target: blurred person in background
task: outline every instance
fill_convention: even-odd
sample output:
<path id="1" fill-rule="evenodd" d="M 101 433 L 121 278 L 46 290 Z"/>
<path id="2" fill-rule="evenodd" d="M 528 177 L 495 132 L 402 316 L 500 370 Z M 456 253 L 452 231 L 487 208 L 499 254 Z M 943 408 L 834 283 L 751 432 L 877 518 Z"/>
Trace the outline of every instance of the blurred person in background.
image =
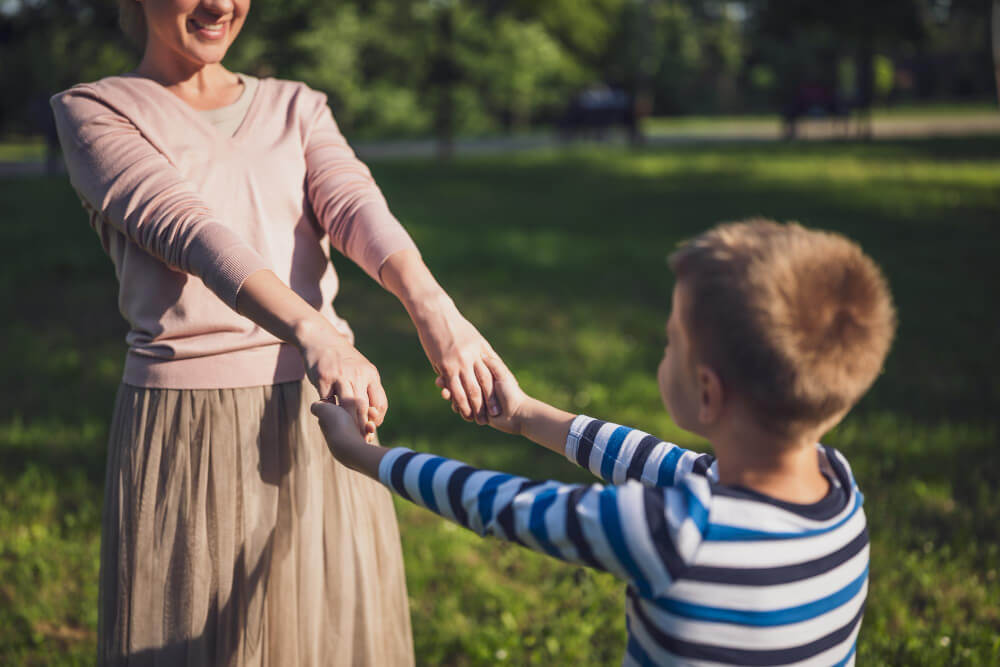
<path id="1" fill-rule="evenodd" d="M 408 234 L 392 215 L 380 191 L 339 131 L 323 95 L 298 82 L 256 78 L 228 71 L 221 62 L 246 19 L 251 0 L 119 0 L 120 25 L 143 49 L 142 61 L 133 72 L 75 86 L 51 99 L 69 175 L 120 280 L 119 306 L 130 327 L 125 368 L 111 423 L 102 532 L 98 653 L 101 664 L 240 665 L 408 665 L 414 662 L 406 588 L 397 523 L 388 491 L 332 459 L 308 406 L 322 396 L 349 409 L 360 432 L 371 441 L 388 408 L 377 368 L 356 349 L 351 329 L 332 309 L 339 282 L 328 257 L 332 245 L 402 301 L 432 365 L 450 387 L 454 407 L 467 419 L 485 423 L 493 402 L 490 364 L 497 355 L 433 278 Z"/>

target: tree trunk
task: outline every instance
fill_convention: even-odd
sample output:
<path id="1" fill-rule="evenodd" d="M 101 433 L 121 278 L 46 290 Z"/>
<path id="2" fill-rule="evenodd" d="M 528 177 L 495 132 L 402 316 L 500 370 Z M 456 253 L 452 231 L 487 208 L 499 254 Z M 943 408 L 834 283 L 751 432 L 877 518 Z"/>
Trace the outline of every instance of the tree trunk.
<path id="1" fill-rule="evenodd" d="M 1000 0 L 994 0 L 992 12 L 992 30 L 993 56 L 998 98 L 1000 102 Z"/>
<path id="2" fill-rule="evenodd" d="M 450 5 L 440 7 L 437 23 L 438 48 L 431 66 L 431 77 L 432 85 L 437 91 L 437 103 L 435 113 L 435 129 L 437 137 L 437 155 L 440 160 L 449 160 L 454 153 L 455 131 L 454 89 L 459 75 L 454 53 L 454 23 L 452 9 Z"/>

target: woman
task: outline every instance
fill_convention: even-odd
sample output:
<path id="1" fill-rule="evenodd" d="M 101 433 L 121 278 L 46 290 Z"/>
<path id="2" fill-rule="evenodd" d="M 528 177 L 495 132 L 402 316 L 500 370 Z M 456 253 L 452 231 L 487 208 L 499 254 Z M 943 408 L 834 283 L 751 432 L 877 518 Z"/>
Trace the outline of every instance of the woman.
<path id="1" fill-rule="evenodd" d="M 244 22 L 250 0 L 121 0 L 122 25 L 145 44 L 142 61 L 133 73 L 73 87 L 52 100 L 70 177 L 118 273 L 120 309 L 130 324 L 129 349 L 111 428 L 101 556 L 99 659 L 102 664 L 218 665 L 411 664 L 413 660 L 405 583 L 396 520 L 388 493 L 333 461 L 307 408 L 319 396 L 333 398 L 353 411 L 359 429 L 370 437 L 386 415 L 387 401 L 376 368 L 354 347 L 351 331 L 331 308 L 338 283 L 327 256 L 332 243 L 404 303 L 432 365 L 454 394 L 453 405 L 465 418 L 485 423 L 485 405 L 491 405 L 492 378 L 484 363 L 496 355 L 435 281 L 364 167 L 340 135 L 323 96 L 298 83 L 236 75 L 219 64 Z"/>

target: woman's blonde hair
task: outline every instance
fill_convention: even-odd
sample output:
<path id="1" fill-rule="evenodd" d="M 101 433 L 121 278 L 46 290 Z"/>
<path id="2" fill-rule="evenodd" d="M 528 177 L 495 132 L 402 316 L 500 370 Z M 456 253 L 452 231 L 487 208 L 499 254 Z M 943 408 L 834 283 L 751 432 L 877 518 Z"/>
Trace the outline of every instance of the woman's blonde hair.
<path id="1" fill-rule="evenodd" d="M 118 24 L 128 39 L 140 50 L 144 48 L 147 35 L 147 28 L 142 4 L 136 0 L 118 0 Z"/>

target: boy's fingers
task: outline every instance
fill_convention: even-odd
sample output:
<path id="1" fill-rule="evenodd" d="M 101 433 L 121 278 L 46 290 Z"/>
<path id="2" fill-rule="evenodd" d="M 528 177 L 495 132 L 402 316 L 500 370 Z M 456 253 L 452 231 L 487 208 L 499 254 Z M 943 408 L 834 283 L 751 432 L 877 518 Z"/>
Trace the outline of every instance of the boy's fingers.
<path id="1" fill-rule="evenodd" d="M 447 386 L 443 377 L 439 375 L 435 379 L 435 385 L 440 388 L 444 388 Z"/>
<path id="2" fill-rule="evenodd" d="M 444 400 L 449 401 L 451 400 L 451 393 L 449 389 L 445 388 L 441 390 L 441 396 Z"/>

